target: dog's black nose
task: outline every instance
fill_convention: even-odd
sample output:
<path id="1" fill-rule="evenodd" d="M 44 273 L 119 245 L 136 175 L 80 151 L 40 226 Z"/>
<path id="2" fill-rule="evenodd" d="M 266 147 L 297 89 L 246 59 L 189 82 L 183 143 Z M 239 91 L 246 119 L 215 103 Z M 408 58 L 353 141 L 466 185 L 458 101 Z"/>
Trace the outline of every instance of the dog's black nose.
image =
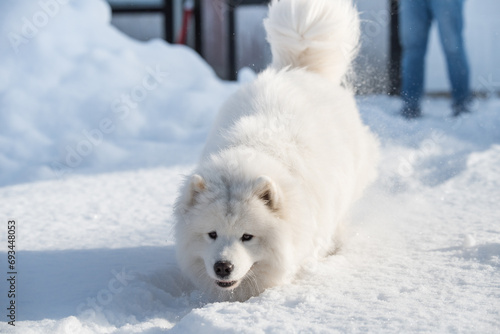
<path id="1" fill-rule="evenodd" d="M 228 261 L 219 261 L 214 264 L 214 271 L 217 276 L 221 278 L 223 278 L 229 276 L 232 271 L 234 267 L 234 265 Z"/>

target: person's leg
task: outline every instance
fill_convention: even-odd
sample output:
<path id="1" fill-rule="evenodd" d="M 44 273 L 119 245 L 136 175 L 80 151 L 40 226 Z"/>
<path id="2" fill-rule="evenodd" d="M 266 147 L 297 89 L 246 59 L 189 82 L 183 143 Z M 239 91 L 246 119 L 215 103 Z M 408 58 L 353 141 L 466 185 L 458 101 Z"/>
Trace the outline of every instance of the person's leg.
<path id="1" fill-rule="evenodd" d="M 447 62 L 448 75 L 452 89 L 453 107 L 455 115 L 468 111 L 467 107 L 471 97 L 469 83 L 469 68 L 462 34 L 463 28 L 463 10 L 464 0 L 431 0 L 431 6 L 433 14 L 438 24 L 440 39 Z"/>
<path id="2" fill-rule="evenodd" d="M 401 80 L 402 78 L 401 94 L 404 104 L 402 114 L 406 117 L 411 118 L 420 116 L 420 101 L 423 94 L 424 78 L 424 68 L 429 29 L 431 24 L 432 18 L 429 6 L 428 0 L 400 0 L 399 7 L 399 36 L 402 49 Z"/>

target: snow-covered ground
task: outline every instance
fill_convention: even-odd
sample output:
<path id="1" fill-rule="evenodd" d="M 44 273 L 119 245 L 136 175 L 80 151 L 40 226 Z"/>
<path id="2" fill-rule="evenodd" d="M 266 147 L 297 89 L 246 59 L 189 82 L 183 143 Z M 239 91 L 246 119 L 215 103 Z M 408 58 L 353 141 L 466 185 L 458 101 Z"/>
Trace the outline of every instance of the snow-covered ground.
<path id="1" fill-rule="evenodd" d="M 338 332 L 409 333 L 413 332 L 498 333 L 500 329 L 500 114 L 500 98 L 476 100 L 473 114 L 457 119 L 449 118 L 449 100 L 429 99 L 424 102 L 424 118 L 409 123 L 397 116 L 400 100 L 382 96 L 359 97 L 358 102 L 363 118 L 382 141 L 381 177 L 358 205 L 345 231 L 345 244 L 341 251 L 304 272 L 290 285 L 273 288 L 244 303 L 210 303 L 181 277 L 174 259 L 171 211 L 179 182 L 191 169 L 219 104 L 238 86 L 217 80 L 210 68 L 191 50 L 157 41 L 142 44 L 129 39 L 109 26 L 109 8 L 99 0 L 72 1 L 46 0 L 41 3 L 55 3 L 50 14 L 35 1 L 0 3 L 0 32 L 10 40 L 0 45 L 0 215 L 3 220 L 0 237 L 0 306 L 3 310 L 0 326 L 1 333 L 247 333 L 325 333 Z M 17 271 L 16 328 L 7 324 L 7 316 L 7 219 L 17 219 Z M 23 38 L 16 51 L 12 43 L 15 34 Z M 43 24 L 41 11 L 46 12 L 47 24 Z"/>

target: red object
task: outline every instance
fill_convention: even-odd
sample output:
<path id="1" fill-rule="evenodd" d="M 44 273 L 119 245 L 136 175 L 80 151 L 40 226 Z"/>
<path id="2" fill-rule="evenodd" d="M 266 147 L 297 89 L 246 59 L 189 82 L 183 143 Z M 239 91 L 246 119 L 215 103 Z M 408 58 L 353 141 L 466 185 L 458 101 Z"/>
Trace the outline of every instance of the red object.
<path id="1" fill-rule="evenodd" d="M 192 0 L 188 0 L 184 2 L 183 11 L 183 15 L 181 31 L 180 32 L 177 41 L 178 44 L 183 44 L 185 45 L 187 41 L 187 33 L 190 19 L 191 19 L 194 9 L 194 5 Z"/>

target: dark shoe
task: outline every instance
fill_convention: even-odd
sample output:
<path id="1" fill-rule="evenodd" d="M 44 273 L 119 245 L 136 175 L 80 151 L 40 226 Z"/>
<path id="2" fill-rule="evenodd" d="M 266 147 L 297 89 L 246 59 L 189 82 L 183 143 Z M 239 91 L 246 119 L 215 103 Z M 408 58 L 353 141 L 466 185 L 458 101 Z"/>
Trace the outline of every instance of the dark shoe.
<path id="1" fill-rule="evenodd" d="M 454 104 L 452 107 L 452 115 L 453 117 L 457 117 L 464 114 L 470 113 L 471 111 L 472 104 L 473 100 L 470 98 L 464 102 L 460 104 Z"/>
<path id="2" fill-rule="evenodd" d="M 401 116 L 402 116 L 408 120 L 420 118 L 422 116 L 420 108 L 415 108 L 403 107 L 402 111 L 401 112 Z"/>
<path id="3" fill-rule="evenodd" d="M 457 117 L 471 112 L 470 108 L 469 108 L 468 104 L 463 104 L 465 105 L 453 106 L 452 111 L 453 109 L 452 115 L 453 117 Z"/>

